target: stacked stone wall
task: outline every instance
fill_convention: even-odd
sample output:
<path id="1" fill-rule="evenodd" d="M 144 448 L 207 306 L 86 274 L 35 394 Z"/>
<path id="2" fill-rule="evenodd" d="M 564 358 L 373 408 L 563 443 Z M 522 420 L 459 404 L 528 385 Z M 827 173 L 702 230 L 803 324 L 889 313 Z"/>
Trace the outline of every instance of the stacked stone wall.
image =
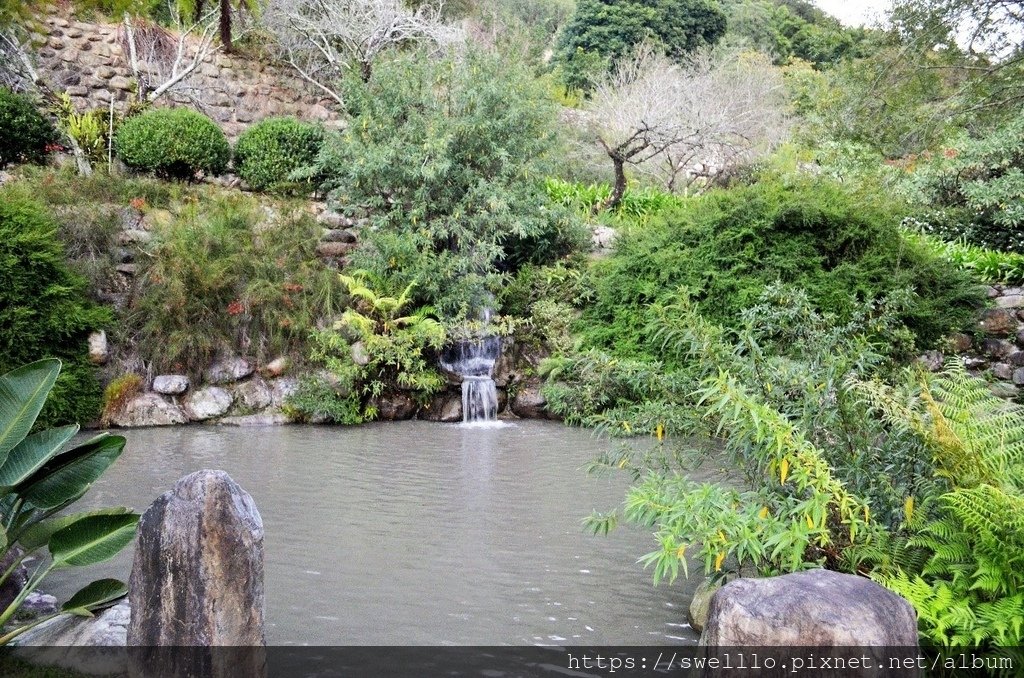
<path id="1" fill-rule="evenodd" d="M 243 57 L 216 52 L 183 83 L 189 94 L 188 98 L 179 93 L 160 100 L 159 105 L 188 105 L 198 108 L 218 122 L 229 137 L 234 138 L 249 124 L 273 116 L 291 115 L 305 120 L 336 124 L 340 118 L 334 108 L 335 103 L 286 68 Z M 57 89 L 66 91 L 77 110 L 106 109 L 112 101 L 121 110 L 135 97 L 136 85 L 119 33 L 119 25 L 81 21 L 69 16 L 48 16 L 42 20 L 35 38 L 41 71 Z"/>

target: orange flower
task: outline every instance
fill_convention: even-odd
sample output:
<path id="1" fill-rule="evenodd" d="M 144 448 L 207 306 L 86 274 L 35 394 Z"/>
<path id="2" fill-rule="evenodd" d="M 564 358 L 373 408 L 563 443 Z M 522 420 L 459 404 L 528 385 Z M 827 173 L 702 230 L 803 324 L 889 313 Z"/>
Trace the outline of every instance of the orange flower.
<path id="1" fill-rule="evenodd" d="M 238 300 L 235 300 L 228 304 L 227 313 L 232 316 L 235 316 L 240 314 L 245 310 L 242 302 Z"/>

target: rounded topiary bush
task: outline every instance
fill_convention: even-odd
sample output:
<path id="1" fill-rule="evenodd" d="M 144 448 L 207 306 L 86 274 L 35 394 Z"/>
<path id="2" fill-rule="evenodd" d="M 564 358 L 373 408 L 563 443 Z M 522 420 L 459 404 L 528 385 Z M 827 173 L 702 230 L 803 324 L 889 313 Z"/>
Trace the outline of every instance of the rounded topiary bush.
<path id="1" fill-rule="evenodd" d="M 319 152 L 324 136 L 323 128 L 288 117 L 266 119 L 250 127 L 239 137 L 235 149 L 235 165 L 240 177 L 255 190 L 266 190 L 289 186 L 288 176 L 297 169 L 311 165 Z"/>
<path id="2" fill-rule="evenodd" d="M 127 120 L 122 124 L 117 134 L 115 146 L 117 154 L 129 167 L 171 178 L 190 179 L 200 172 L 211 175 L 224 173 L 230 158 L 230 146 L 223 132 L 211 119 L 193 110 L 177 108 L 151 110 Z"/>
<path id="3" fill-rule="evenodd" d="M 0 168 L 17 161 L 38 161 L 45 157 L 47 145 L 55 142 L 58 137 L 56 129 L 27 96 L 17 94 L 6 88 L 0 88 Z"/>

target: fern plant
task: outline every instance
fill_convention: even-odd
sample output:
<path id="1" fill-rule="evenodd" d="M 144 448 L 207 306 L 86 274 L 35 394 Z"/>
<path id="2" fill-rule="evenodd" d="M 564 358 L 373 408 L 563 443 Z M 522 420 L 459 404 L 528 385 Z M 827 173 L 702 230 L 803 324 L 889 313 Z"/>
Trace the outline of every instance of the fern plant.
<path id="1" fill-rule="evenodd" d="M 970 376 L 959 361 L 950 361 L 938 377 L 918 374 L 919 387 L 907 396 L 875 382 L 850 382 L 892 425 L 912 431 L 931 453 L 934 466 L 933 494 L 925 497 L 917 519 L 909 518 L 903 532 L 892 537 L 892 547 L 921 554 L 912 561 L 896 556 L 880 562 L 872 577 L 908 599 L 917 608 L 921 633 L 930 641 L 947 647 L 970 646 L 1010 647 L 1024 645 L 1024 408 L 993 396 L 984 381 Z"/>
<path id="2" fill-rule="evenodd" d="M 411 309 L 414 283 L 409 284 L 397 295 L 388 295 L 370 287 L 381 281 L 372 281 L 366 271 L 350 275 L 339 274 L 351 303 L 331 329 L 316 331 L 312 359 L 322 363 L 334 377 L 333 390 L 342 403 L 334 403 L 334 407 L 321 407 L 322 411 L 345 412 L 343 418 L 331 417 L 341 423 L 357 423 L 377 417 L 375 401 L 386 394 L 399 390 L 406 391 L 422 401 L 445 386 L 444 378 L 433 365 L 432 354 L 442 348 L 446 339 L 444 326 L 430 315 L 430 308 Z M 301 408 L 302 403 L 312 400 L 301 395 L 292 402 L 293 407 Z"/>

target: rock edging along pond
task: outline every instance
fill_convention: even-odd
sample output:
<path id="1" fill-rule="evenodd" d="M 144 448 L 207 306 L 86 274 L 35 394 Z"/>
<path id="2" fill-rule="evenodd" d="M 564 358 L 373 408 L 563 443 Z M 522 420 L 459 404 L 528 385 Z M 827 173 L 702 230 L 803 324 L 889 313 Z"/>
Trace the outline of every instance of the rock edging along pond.
<path id="1" fill-rule="evenodd" d="M 129 399 L 109 417 L 109 425 L 122 428 L 182 425 L 192 423 L 216 424 L 235 426 L 264 426 L 288 424 L 295 421 L 287 406 L 288 398 L 297 392 L 303 373 L 288 374 L 290 368 L 286 359 L 276 359 L 259 369 L 247 358 L 233 356 L 219 359 L 204 372 L 200 381 L 181 374 L 159 374 L 149 381 L 146 388 Z M 495 380 L 498 392 L 499 415 L 504 418 L 557 419 L 546 408 L 539 378 L 522 376 L 530 359 L 509 340 L 495 368 Z M 404 392 L 385 395 L 375 401 L 381 421 L 398 421 L 416 418 L 438 422 L 459 422 L 463 420 L 460 376 L 445 372 L 446 388 L 423 405 Z M 331 383 L 331 374 L 319 372 L 308 376 L 318 376 Z M 310 423 L 326 423 L 326 420 L 314 420 Z"/>

